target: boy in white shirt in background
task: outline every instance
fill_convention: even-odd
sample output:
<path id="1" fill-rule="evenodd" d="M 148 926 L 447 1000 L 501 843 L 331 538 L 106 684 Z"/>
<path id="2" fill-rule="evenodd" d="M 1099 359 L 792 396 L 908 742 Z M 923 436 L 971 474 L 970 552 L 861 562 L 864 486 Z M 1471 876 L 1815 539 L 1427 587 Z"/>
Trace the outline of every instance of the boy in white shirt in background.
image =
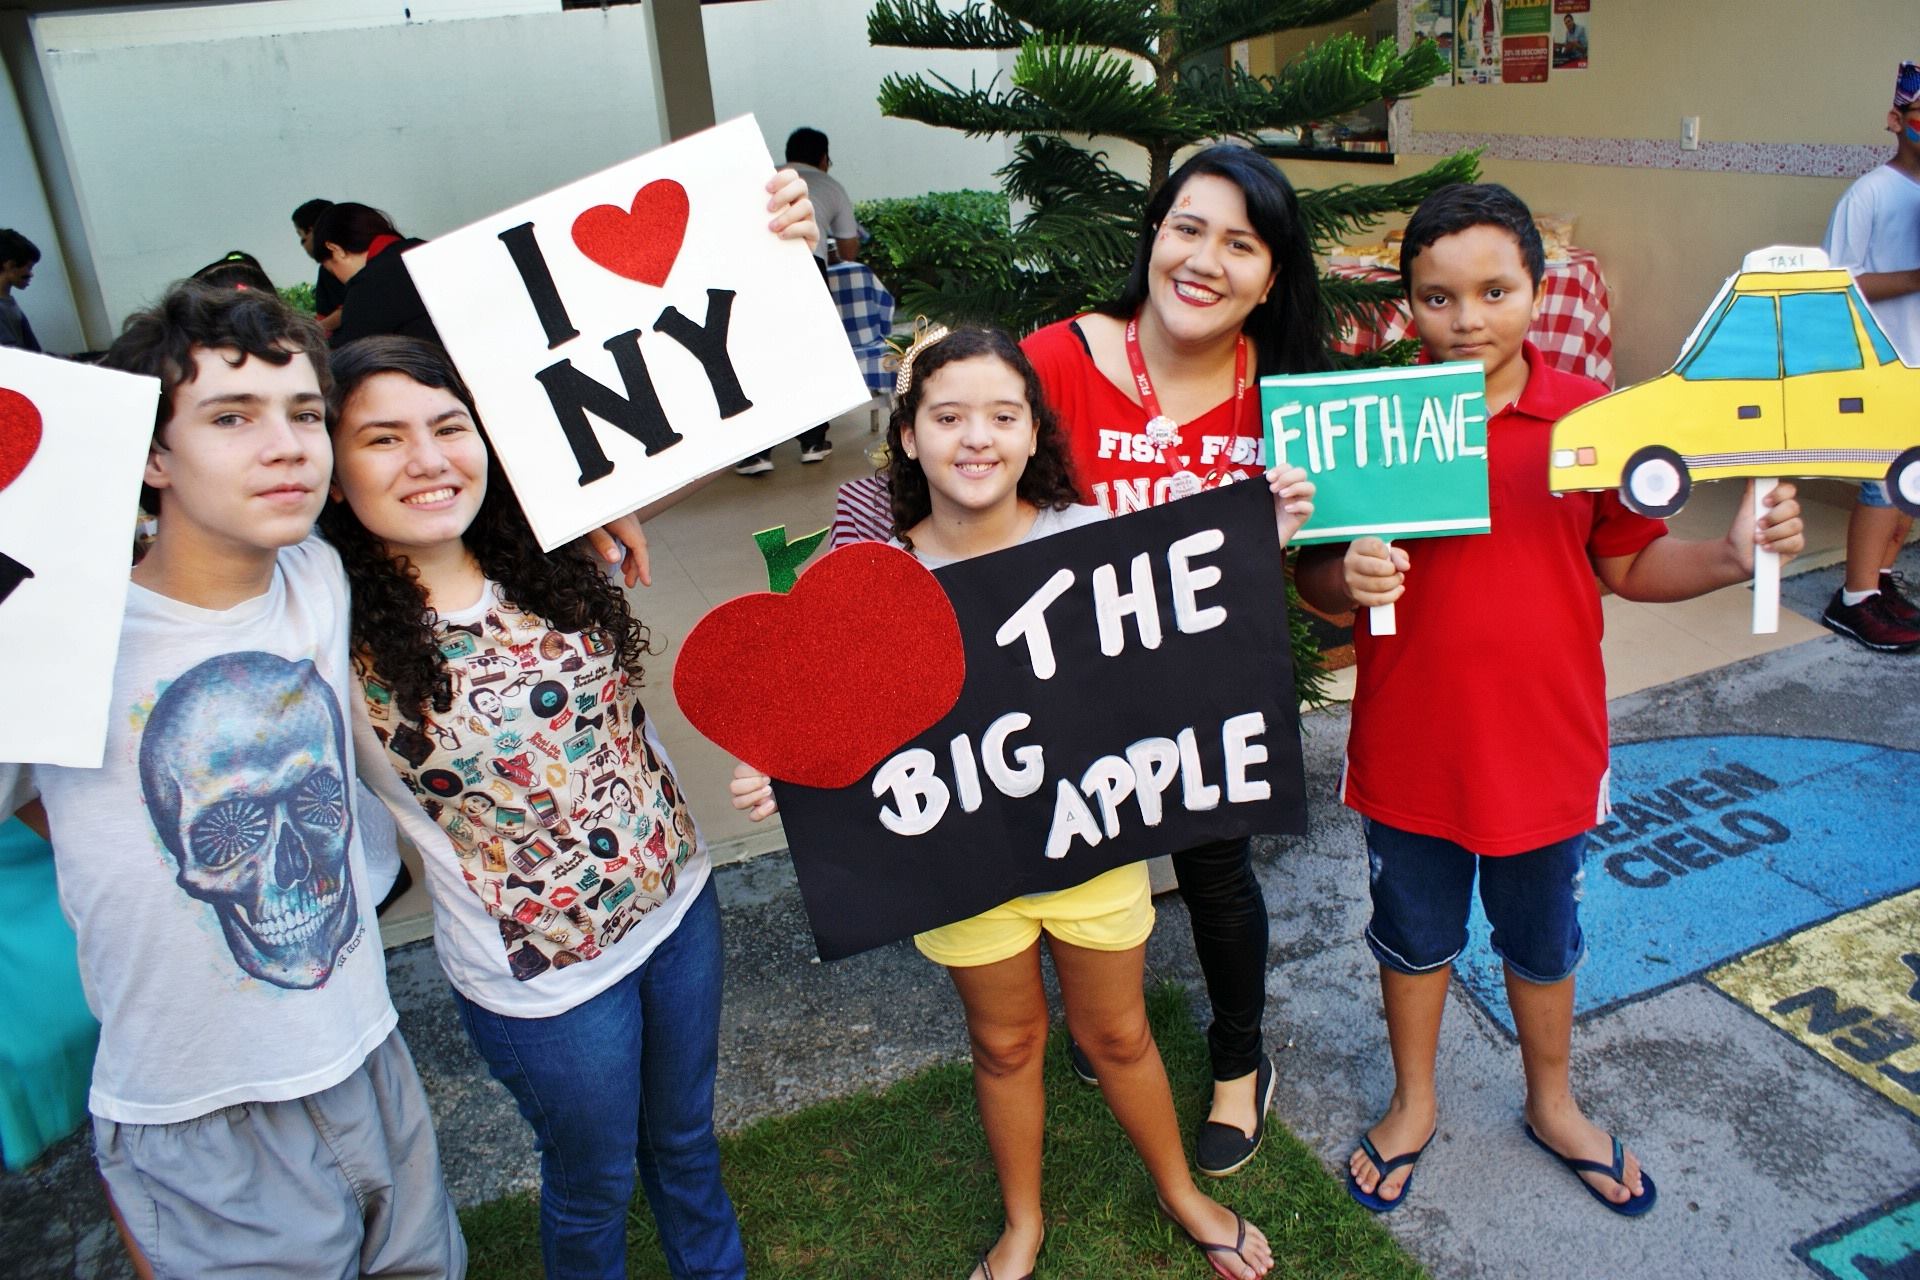
<path id="1" fill-rule="evenodd" d="M 1882 329 L 1907 364 L 1920 363 L 1920 63 L 1902 62 L 1886 127 L 1896 137 L 1896 151 L 1889 161 L 1859 178 L 1839 200 L 1823 244 L 1833 266 L 1849 268 Z M 1912 526 L 1912 517 L 1893 506 L 1883 482 L 1864 482 L 1849 521 L 1845 580 L 1820 618 L 1824 625 L 1881 652 L 1902 652 L 1920 648 L 1920 610 L 1903 592 L 1892 565 Z"/>

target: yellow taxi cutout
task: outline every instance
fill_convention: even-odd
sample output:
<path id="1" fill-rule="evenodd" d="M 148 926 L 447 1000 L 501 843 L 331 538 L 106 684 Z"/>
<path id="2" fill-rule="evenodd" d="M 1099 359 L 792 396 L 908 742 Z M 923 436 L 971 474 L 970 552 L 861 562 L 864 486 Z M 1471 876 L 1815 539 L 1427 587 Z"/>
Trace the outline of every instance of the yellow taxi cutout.
<path id="1" fill-rule="evenodd" d="M 1552 432 L 1548 488 L 1555 494 L 1618 487 L 1625 505 L 1647 516 L 1668 517 L 1683 508 L 1695 481 L 1753 477 L 1755 514 L 1781 475 L 1884 481 L 1892 503 L 1908 515 L 1920 515 L 1920 368 L 1905 364 L 1872 315 L 1849 271 L 1833 268 L 1822 249 L 1776 246 L 1746 254 L 1741 270 L 1724 284 L 1667 373 L 1586 404 L 1561 419 Z M 1763 550 L 1755 554 L 1753 631 L 1764 635 L 1778 630 L 1779 556 Z"/>

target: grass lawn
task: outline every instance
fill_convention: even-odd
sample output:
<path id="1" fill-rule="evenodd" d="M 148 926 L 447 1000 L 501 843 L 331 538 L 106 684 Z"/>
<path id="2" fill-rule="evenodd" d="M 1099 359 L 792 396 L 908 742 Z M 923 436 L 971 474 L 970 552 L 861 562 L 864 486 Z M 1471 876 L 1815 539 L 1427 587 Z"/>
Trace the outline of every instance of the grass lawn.
<path id="1" fill-rule="evenodd" d="M 979 1250 L 996 1237 L 1002 1220 L 990 1157 L 977 1120 L 969 1067 L 953 1064 L 932 1068 L 885 1091 L 765 1120 L 722 1139 L 727 1182 L 740 1215 L 752 1276 L 844 1280 L 965 1279 Z M 1070 1076 L 1061 1031 L 1056 1029 L 1046 1065 L 1049 1102 L 1045 1178 L 1049 1228 L 1037 1275 L 1059 1279 L 1210 1276 L 1199 1252 L 1156 1211 L 1151 1183 L 1098 1093 Z M 1425 1274 L 1285 1129 L 1272 1123 L 1261 1155 L 1239 1175 L 1221 1182 L 1200 1178 L 1206 1189 L 1262 1226 L 1276 1253 L 1275 1277 L 1413 1280 Z M 541 1275 L 535 1199 L 531 1195 L 502 1198 L 462 1213 L 474 1280 L 537 1280 Z M 1207 1076 L 1205 1046 L 1180 988 L 1165 986 L 1148 992 L 1152 1021 L 1188 1134 L 1199 1118 Z M 667 1277 L 644 1198 L 636 1197 L 630 1220 L 630 1275 Z"/>

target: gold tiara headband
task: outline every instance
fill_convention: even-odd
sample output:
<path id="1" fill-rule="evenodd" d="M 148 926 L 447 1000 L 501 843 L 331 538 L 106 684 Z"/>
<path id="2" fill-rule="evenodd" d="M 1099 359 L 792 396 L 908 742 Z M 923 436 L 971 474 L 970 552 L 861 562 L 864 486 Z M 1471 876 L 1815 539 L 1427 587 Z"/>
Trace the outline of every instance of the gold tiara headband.
<path id="1" fill-rule="evenodd" d="M 927 348 L 948 336 L 951 331 L 946 325 L 930 322 L 924 315 L 915 318 L 911 341 L 902 349 L 890 340 L 888 344 L 892 352 L 883 362 L 883 367 L 891 367 L 896 371 L 895 396 L 905 396 L 911 387 L 914 360 Z"/>

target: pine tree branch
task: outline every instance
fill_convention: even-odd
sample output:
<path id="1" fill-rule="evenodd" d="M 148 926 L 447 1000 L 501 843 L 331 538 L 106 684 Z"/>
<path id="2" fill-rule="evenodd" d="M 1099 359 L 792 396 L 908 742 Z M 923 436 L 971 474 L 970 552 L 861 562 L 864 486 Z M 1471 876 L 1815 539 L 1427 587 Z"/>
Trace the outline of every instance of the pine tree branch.
<path id="1" fill-rule="evenodd" d="M 1012 159 L 997 172 L 1009 197 L 1040 205 L 1063 198 L 1092 203 L 1137 223 L 1148 193 L 1144 185 L 1124 176 L 1108 164 L 1106 151 L 1091 151 L 1049 134 L 1025 136 L 1016 145 Z"/>
<path id="2" fill-rule="evenodd" d="M 1382 308 L 1405 296 L 1401 284 L 1397 279 L 1384 281 L 1359 279 L 1338 275 L 1328 274 L 1321 277 L 1321 296 L 1330 334 L 1338 335 L 1351 326 L 1368 331 L 1377 326 Z"/>
<path id="3" fill-rule="evenodd" d="M 1157 142 L 1183 141 L 1199 135 L 1202 129 L 1177 98 L 1161 93 L 1152 82 L 1136 79 L 1136 64 L 1126 57 L 1064 39 L 1034 38 L 1024 42 L 1012 72 L 1014 86 L 1072 123 L 1052 130 L 1092 136 L 1115 136 L 1147 146 Z"/>
<path id="4" fill-rule="evenodd" d="M 1345 115 L 1381 99 L 1409 96 L 1429 84 L 1440 71 L 1437 50 L 1427 41 L 1402 55 L 1388 39 L 1370 43 L 1348 33 L 1331 37 L 1302 54 L 1274 77 L 1256 77 L 1237 69 L 1192 71 L 1181 80 L 1178 97 L 1190 110 L 1207 122 L 1204 132 L 1250 138 L 1262 132 Z"/>
<path id="5" fill-rule="evenodd" d="M 1345 184 L 1298 193 L 1302 217 L 1316 246 L 1324 247 L 1376 225 L 1385 214 L 1412 209 L 1429 195 L 1447 185 L 1477 180 L 1479 151 L 1475 149 L 1444 158 L 1426 171 L 1392 183 L 1363 185 Z"/>
<path id="6" fill-rule="evenodd" d="M 1177 29 L 1181 56 L 1190 56 L 1263 35 L 1334 22 L 1371 9 L 1374 0 L 1183 0 L 1179 9 Z"/>
<path id="7" fill-rule="evenodd" d="M 1160 23 L 1157 4 L 1141 0 L 992 0 L 996 7 L 1006 16 L 1046 36 L 1127 52 L 1152 61 Z"/>
<path id="8" fill-rule="evenodd" d="M 890 73 L 879 85 L 878 102 L 883 115 L 964 131 L 970 136 L 1059 132 L 1077 128 L 1077 123 L 1045 107 L 1027 94 L 994 92 L 997 74 L 984 90 L 976 84 L 964 89 L 938 75 L 908 77 Z"/>
<path id="9" fill-rule="evenodd" d="M 998 8 L 976 2 L 959 11 L 942 9 L 934 0 L 878 0 L 867 21 L 870 45 L 927 49 L 995 50 L 1017 48 L 1029 33 Z"/>

